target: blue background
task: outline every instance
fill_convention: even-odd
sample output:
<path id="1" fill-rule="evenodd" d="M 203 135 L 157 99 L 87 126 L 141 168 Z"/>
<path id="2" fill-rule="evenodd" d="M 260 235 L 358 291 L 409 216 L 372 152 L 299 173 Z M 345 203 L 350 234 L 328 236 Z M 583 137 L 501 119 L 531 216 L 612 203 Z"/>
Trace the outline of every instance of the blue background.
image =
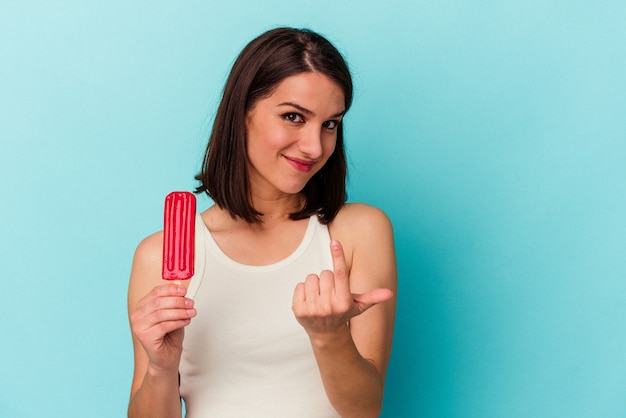
<path id="1" fill-rule="evenodd" d="M 3 284 L 0 321 L 0 417 L 124 417 L 132 372 L 132 353 L 125 306 L 127 281 L 134 248 L 143 237 L 161 228 L 163 197 L 173 189 L 193 189 L 211 122 L 229 67 L 239 50 L 258 33 L 278 25 L 310 27 L 328 36 L 345 54 L 355 76 L 356 100 L 346 119 L 350 171 L 350 200 L 368 202 L 385 209 L 395 225 L 400 281 L 397 327 L 386 392 L 383 417 L 626 417 L 626 56 L 626 4 L 622 1 L 295 1 L 161 2 L 4 0 L 0 4 L 0 258 Z"/>

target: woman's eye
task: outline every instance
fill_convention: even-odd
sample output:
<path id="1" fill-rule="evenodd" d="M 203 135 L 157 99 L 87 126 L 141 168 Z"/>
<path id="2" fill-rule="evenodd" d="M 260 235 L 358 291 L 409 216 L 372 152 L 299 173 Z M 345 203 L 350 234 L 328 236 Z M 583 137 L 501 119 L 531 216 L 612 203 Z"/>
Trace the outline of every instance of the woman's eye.
<path id="1" fill-rule="evenodd" d="M 339 124 L 339 122 L 335 120 L 329 120 L 331 121 L 327 121 L 322 125 L 327 129 L 332 130 L 336 129 Z"/>
<path id="2" fill-rule="evenodd" d="M 288 121 L 294 123 L 300 123 L 304 122 L 302 116 L 297 113 L 287 113 L 283 115 L 283 118 Z"/>

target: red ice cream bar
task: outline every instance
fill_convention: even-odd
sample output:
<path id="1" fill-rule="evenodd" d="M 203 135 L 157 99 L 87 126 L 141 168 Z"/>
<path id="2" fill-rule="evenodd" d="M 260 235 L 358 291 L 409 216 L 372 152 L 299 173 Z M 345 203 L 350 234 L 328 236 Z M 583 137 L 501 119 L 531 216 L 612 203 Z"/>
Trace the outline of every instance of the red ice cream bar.
<path id="1" fill-rule="evenodd" d="M 188 192 L 172 192 L 166 196 L 164 212 L 164 230 L 163 253 L 162 278 L 166 280 L 183 280 L 190 279 L 194 273 L 194 244 L 196 208 L 196 199 L 194 195 Z"/>

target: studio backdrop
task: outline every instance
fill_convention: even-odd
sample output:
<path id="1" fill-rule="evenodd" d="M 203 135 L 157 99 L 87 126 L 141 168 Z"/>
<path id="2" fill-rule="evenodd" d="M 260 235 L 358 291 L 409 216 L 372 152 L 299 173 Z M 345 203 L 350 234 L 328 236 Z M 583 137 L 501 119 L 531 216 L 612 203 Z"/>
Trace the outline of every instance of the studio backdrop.
<path id="1" fill-rule="evenodd" d="M 83 1 L 4 0 L 0 4 L 0 257 L 2 268 L 0 370 L 0 416 L 10 418 L 125 417 L 133 368 L 131 340 L 126 311 L 126 289 L 134 249 L 144 237 L 162 228 L 162 199 L 171 190 L 193 190 L 213 118 L 229 68 L 242 47 L 261 32 L 277 26 L 308 27 L 325 35 L 344 53 L 355 78 L 355 102 L 345 119 L 350 201 L 362 201 L 383 208 L 394 224 L 399 272 L 397 323 L 382 416 L 388 418 L 626 417 L 626 93 L 626 4 L 622 1 L 305 1 Z M 199 199 L 200 210 L 212 204 L 207 198 Z"/>

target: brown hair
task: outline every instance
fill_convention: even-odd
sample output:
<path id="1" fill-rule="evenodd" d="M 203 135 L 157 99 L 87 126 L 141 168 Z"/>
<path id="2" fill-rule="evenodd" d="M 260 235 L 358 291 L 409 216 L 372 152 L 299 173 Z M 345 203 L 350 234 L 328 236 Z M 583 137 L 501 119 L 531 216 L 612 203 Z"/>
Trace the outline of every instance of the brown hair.
<path id="1" fill-rule="evenodd" d="M 252 205 L 248 178 L 245 121 L 246 114 L 259 99 L 269 96 L 283 79 L 303 72 L 318 72 L 330 78 L 343 89 L 345 100 L 345 110 L 349 110 L 352 100 L 352 81 L 348 67 L 342 56 L 330 42 L 319 34 L 306 29 L 278 28 L 264 33 L 249 43 L 242 51 L 234 63 L 226 83 L 205 154 L 201 171 L 195 178 L 201 182 L 195 193 L 206 192 L 217 205 L 226 210 L 234 217 L 239 217 L 250 223 L 259 223 L 261 214 Z M 328 223 L 333 219 L 346 200 L 345 188 L 347 169 L 343 140 L 343 128 L 341 122 L 338 128 L 335 149 L 324 166 L 311 179 L 304 188 L 305 204 L 301 210 L 289 216 L 293 219 L 303 219 L 317 213 L 321 222 Z"/>

